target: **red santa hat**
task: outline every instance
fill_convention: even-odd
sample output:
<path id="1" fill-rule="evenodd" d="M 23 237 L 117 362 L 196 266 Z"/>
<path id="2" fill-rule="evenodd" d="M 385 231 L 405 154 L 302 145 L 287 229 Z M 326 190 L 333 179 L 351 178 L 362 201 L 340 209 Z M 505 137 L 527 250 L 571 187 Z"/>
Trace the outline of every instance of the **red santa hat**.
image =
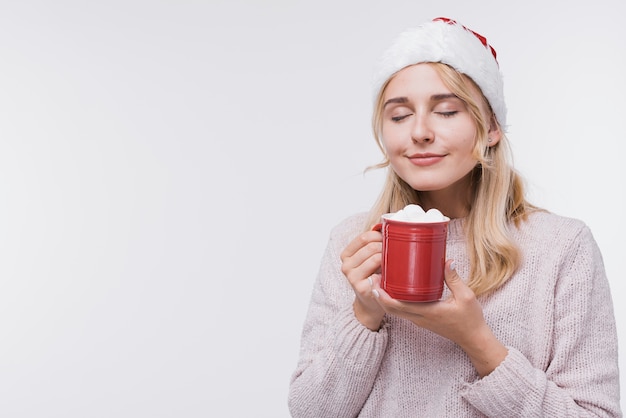
<path id="1" fill-rule="evenodd" d="M 374 91 L 377 95 L 384 83 L 397 72 L 410 65 L 427 62 L 440 62 L 448 65 L 471 78 L 479 87 L 491 106 L 502 129 L 506 131 L 506 117 L 507 111 L 504 99 L 502 74 L 499 69 L 496 51 L 488 42 L 486 38 L 451 19 L 440 17 L 414 28 L 406 30 L 397 37 L 388 50 L 384 53 L 375 73 L 374 82 Z"/>

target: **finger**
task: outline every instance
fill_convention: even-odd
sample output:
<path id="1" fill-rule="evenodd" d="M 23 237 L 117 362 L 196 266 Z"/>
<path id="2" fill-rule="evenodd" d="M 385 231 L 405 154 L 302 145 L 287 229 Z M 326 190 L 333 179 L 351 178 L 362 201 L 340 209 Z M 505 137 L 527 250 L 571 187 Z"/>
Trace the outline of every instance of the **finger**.
<path id="1" fill-rule="evenodd" d="M 375 231 L 368 231 L 361 234 L 351 241 L 342 252 L 340 256 L 342 261 L 346 258 L 352 257 L 360 250 L 364 247 L 371 243 L 376 242 L 382 242 L 382 233 Z"/>
<path id="2" fill-rule="evenodd" d="M 469 288 L 463 281 L 458 274 L 455 263 L 453 260 L 448 260 L 445 266 L 444 277 L 446 285 L 450 290 L 453 296 L 458 297 L 469 293 L 473 293 Z"/>
<path id="3" fill-rule="evenodd" d="M 379 273 L 375 273 L 370 276 L 370 277 L 372 280 L 372 288 L 376 288 L 380 287 L 381 279 L 381 274 Z"/>
<path id="4" fill-rule="evenodd" d="M 403 302 L 393 298 L 383 289 L 379 287 L 374 287 L 372 290 L 372 294 L 384 311 L 395 316 L 407 319 L 419 325 L 419 321 L 421 321 L 422 314 L 424 310 L 427 310 L 430 303 L 419 303 Z"/>
<path id="5" fill-rule="evenodd" d="M 374 284 L 373 279 L 370 285 L 369 279 L 373 276 L 380 267 L 381 261 L 381 255 L 379 251 L 370 256 L 358 265 L 356 266 L 349 266 L 353 260 L 351 260 L 342 266 L 342 271 L 349 281 L 354 286 L 359 286 L 360 289 L 365 290 L 370 290 Z M 362 288 L 359 284 L 359 281 L 363 283 Z"/>
<path id="6" fill-rule="evenodd" d="M 377 232 L 368 233 L 362 234 L 351 242 L 342 253 L 341 257 L 342 263 L 341 269 L 344 275 L 348 278 L 350 282 L 354 284 L 359 281 L 366 278 L 379 270 L 381 261 L 382 242 L 377 240 Z M 359 249 L 353 253 L 355 247 Z"/>
<path id="7" fill-rule="evenodd" d="M 380 274 L 376 273 L 375 273 L 371 275 L 370 275 L 367 280 L 368 282 L 370 295 L 376 298 L 378 298 L 379 295 L 377 289 L 379 285 L 380 279 Z"/>
<path id="8" fill-rule="evenodd" d="M 380 275 L 377 275 L 378 279 L 374 274 L 374 284 L 372 288 L 372 293 L 382 306 L 388 311 L 401 310 L 403 303 L 391 297 L 385 290 L 380 287 Z"/>

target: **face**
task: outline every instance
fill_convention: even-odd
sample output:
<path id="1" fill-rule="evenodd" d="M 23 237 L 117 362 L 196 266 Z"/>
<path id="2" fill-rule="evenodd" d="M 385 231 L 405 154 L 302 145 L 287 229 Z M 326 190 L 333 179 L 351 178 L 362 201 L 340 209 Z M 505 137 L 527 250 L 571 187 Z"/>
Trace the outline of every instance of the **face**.
<path id="1" fill-rule="evenodd" d="M 382 116 L 382 140 L 392 168 L 396 174 L 416 190 L 423 192 L 452 191 L 456 188 L 467 189 L 470 173 L 478 163 L 473 155 L 476 133 L 475 121 L 462 100 L 455 96 L 443 82 L 434 68 L 427 64 L 418 64 L 403 69 L 397 73 L 387 86 L 383 99 L 384 106 Z M 475 100 L 480 103 L 480 94 L 477 90 Z"/>

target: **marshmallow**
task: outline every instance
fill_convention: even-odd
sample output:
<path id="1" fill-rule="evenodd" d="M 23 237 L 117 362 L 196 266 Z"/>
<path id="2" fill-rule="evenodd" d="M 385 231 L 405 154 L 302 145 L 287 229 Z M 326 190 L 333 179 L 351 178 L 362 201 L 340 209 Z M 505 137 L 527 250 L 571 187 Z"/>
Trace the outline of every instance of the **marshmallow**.
<path id="1" fill-rule="evenodd" d="M 394 220 L 407 222 L 424 223 L 430 223 L 447 221 L 450 220 L 435 208 L 429 209 L 426 213 L 421 206 L 413 204 L 409 204 L 402 209 L 390 215 L 388 218 Z"/>

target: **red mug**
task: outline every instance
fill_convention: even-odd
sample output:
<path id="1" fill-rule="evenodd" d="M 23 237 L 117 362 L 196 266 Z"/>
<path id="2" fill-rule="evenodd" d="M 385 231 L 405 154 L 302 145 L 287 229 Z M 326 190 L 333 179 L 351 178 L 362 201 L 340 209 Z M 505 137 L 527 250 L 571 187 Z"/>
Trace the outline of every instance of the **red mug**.
<path id="1" fill-rule="evenodd" d="M 439 300 L 443 294 L 447 231 L 449 220 L 438 222 L 413 222 L 390 219 L 393 214 L 382 215 L 382 222 L 374 226 L 373 230 L 381 231 L 383 237 L 381 271 L 381 287 L 392 297 L 397 300 L 415 302 L 426 302 Z"/>

